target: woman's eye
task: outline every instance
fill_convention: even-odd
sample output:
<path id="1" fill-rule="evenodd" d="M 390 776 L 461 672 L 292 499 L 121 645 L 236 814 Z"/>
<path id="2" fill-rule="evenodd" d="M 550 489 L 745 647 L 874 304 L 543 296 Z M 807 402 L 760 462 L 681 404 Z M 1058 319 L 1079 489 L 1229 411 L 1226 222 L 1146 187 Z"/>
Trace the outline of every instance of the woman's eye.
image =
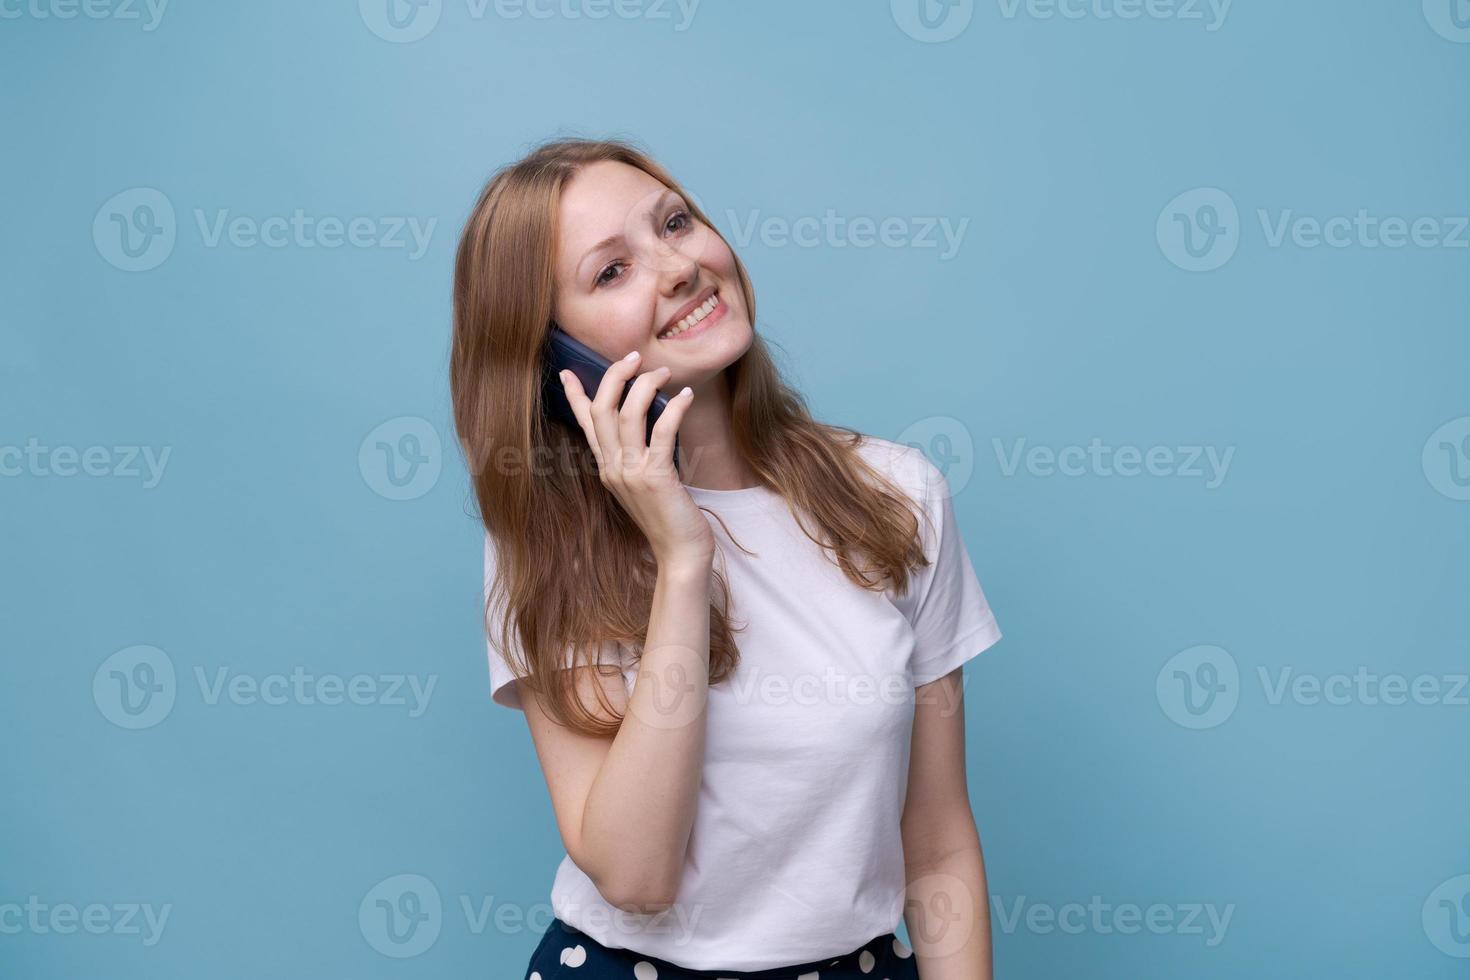
<path id="1" fill-rule="evenodd" d="M 621 262 L 614 262 L 605 267 L 595 280 L 594 286 L 600 286 L 612 280 L 607 278 L 607 273 L 611 270 L 624 264 Z"/>
<path id="2" fill-rule="evenodd" d="M 684 220 L 684 227 L 688 226 L 692 219 L 687 211 L 681 210 L 670 216 L 669 223 L 681 218 Z"/>

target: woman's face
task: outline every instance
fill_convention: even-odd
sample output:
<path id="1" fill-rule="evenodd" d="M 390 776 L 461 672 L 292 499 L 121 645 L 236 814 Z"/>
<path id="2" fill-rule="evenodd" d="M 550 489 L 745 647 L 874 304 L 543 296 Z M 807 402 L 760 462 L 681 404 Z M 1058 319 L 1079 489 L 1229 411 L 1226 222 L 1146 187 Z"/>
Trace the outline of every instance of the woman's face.
<path id="1" fill-rule="evenodd" d="M 564 331 L 614 362 L 636 348 L 643 355 L 637 373 L 667 365 L 672 371 L 661 389 L 673 391 L 685 385 L 698 386 L 744 355 L 754 337 L 731 251 L 719 235 L 692 216 L 681 197 L 642 170 L 617 161 L 600 161 L 584 166 L 562 189 L 558 218 L 554 319 Z M 705 318 L 691 328 L 685 318 L 692 310 L 706 311 Z M 680 335 L 671 336 L 668 329 L 681 321 L 686 327 Z"/>

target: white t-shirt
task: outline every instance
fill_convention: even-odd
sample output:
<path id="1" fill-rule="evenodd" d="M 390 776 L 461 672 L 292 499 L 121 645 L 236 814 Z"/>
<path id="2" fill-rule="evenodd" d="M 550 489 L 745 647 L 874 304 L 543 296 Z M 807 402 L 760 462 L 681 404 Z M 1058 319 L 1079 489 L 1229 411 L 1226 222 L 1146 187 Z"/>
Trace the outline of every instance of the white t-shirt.
<path id="1" fill-rule="evenodd" d="M 867 435 L 857 451 L 923 504 L 933 523 L 919 522 L 929 566 L 913 571 L 905 594 L 865 591 L 851 581 L 799 527 L 779 494 L 762 487 L 725 491 L 686 487 L 696 503 L 717 512 L 752 557 L 730 543 L 719 523 L 707 515 L 719 546 L 715 561 L 729 581 L 732 614 L 741 660 L 732 676 L 708 689 L 703 777 L 683 874 L 673 907 L 657 914 L 637 915 L 608 904 L 569 856 L 561 862 L 550 893 L 554 914 L 607 946 L 626 948 L 694 969 L 761 970 L 838 956 L 899 927 L 906 885 L 899 823 L 905 799 L 916 686 L 938 679 L 990 647 L 1001 637 L 955 521 L 947 481 L 919 450 Z M 488 655 L 494 702 L 522 710 L 513 675 L 492 644 Z M 624 666 L 624 681 L 631 697 L 638 669 L 621 644 L 609 644 Z M 486 536 L 487 590 L 495 556 Z"/>

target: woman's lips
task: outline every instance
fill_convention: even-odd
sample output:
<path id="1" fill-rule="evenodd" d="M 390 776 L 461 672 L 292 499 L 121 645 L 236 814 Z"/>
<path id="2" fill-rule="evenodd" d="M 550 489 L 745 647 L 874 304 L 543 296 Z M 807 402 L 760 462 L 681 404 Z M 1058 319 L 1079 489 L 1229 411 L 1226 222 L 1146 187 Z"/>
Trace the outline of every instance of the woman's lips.
<path id="1" fill-rule="evenodd" d="M 723 319 L 728 310 L 727 303 L 717 291 L 716 296 L 718 300 L 717 305 L 697 324 L 671 336 L 660 336 L 655 339 L 667 342 L 677 342 L 697 336 L 709 329 Z"/>

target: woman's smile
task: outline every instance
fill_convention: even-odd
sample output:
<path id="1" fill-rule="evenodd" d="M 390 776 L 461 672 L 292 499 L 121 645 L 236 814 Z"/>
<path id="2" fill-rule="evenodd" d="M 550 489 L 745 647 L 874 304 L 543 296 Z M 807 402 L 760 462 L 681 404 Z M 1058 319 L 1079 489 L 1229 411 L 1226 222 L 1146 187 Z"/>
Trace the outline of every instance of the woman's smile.
<path id="1" fill-rule="evenodd" d="M 655 338 L 662 341 L 686 340 L 701 335 L 719 323 L 728 311 L 728 306 L 716 290 L 690 313 L 676 322 L 674 326 L 663 331 Z"/>

